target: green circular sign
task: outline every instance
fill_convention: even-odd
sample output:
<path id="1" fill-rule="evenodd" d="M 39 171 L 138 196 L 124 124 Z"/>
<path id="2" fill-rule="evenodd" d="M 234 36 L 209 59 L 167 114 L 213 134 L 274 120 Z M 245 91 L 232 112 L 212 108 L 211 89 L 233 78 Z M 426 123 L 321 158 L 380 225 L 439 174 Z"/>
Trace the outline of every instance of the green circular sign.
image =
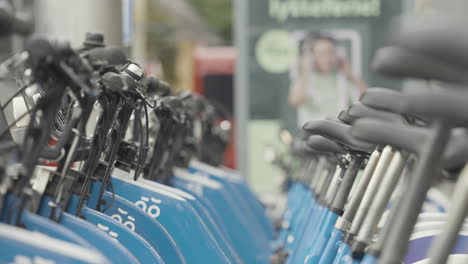
<path id="1" fill-rule="evenodd" d="M 261 67 L 266 71 L 273 73 L 283 73 L 287 71 L 295 60 L 298 48 L 297 44 L 291 36 L 288 31 L 275 29 L 264 32 L 256 44 L 256 58 Z"/>

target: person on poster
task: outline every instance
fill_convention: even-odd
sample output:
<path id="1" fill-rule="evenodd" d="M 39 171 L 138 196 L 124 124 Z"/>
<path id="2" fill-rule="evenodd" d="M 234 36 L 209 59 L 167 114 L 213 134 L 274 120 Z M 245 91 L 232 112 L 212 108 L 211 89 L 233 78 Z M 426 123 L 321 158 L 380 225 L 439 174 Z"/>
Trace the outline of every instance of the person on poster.
<path id="1" fill-rule="evenodd" d="M 289 104 L 297 109 L 297 114 L 298 124 L 301 128 L 306 121 L 332 117 L 336 117 L 339 112 L 347 107 L 353 100 L 353 94 L 362 93 L 367 87 L 366 83 L 355 74 L 353 73 L 349 64 L 345 57 L 340 55 L 338 51 L 337 41 L 331 35 L 321 32 L 307 35 L 302 41 L 296 69 L 291 72 L 291 81 L 288 98 Z"/>

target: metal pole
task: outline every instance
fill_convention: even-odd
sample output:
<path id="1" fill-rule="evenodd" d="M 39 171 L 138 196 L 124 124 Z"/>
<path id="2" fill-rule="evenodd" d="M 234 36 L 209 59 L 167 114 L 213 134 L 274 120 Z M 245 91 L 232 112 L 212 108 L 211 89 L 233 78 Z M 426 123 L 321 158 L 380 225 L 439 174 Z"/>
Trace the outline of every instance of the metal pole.
<path id="1" fill-rule="evenodd" d="M 401 201 L 403 203 L 397 207 L 398 217 L 392 217 L 390 223 L 392 230 L 385 239 L 384 244 L 385 250 L 381 252 L 380 264 L 390 264 L 399 263 L 407 253 L 408 242 L 427 193 L 431 185 L 432 181 L 439 173 L 441 166 L 441 157 L 447 143 L 450 133 L 450 129 L 448 125 L 440 120 L 436 120 L 431 128 L 432 132 L 426 143 L 422 148 L 419 158 L 411 175 L 409 184 L 406 188 Z"/>
<path id="2" fill-rule="evenodd" d="M 364 220 L 368 213 L 369 208 L 373 199 L 374 199 L 375 195 L 381 186 L 380 184 L 385 173 L 392 158 L 394 153 L 391 147 L 387 146 L 383 149 L 380 158 L 377 163 L 376 167 L 371 178 L 367 188 L 361 201 L 353 221 L 349 232 L 354 235 L 358 234 L 362 224 Z"/>
<path id="3" fill-rule="evenodd" d="M 374 233 L 381 218 L 384 212 L 392 194 L 402 174 L 405 163 L 405 159 L 399 151 L 396 151 L 384 175 L 381 183 L 381 187 L 374 197 L 368 212 L 351 248 L 354 257 L 361 257 L 367 244 L 371 238 L 372 234 Z"/>
<path id="4" fill-rule="evenodd" d="M 380 158 L 380 151 L 375 150 L 370 157 L 365 168 L 359 184 L 349 203 L 344 213 L 340 218 L 340 224 L 334 226 L 343 231 L 348 231 L 359 207 L 372 176 L 375 169 Z"/>
<path id="5" fill-rule="evenodd" d="M 248 152 L 247 148 L 248 144 L 247 133 L 247 129 L 249 114 L 249 98 L 248 93 L 249 89 L 248 84 L 248 6 L 248 0 L 237 0 L 233 2 L 234 6 L 233 10 L 234 14 L 234 39 L 237 50 L 236 67 L 234 82 L 235 127 L 236 143 L 236 160 L 238 169 L 248 178 Z"/>
<path id="6" fill-rule="evenodd" d="M 466 165 L 459 177 L 451 200 L 452 200 L 448 215 L 447 220 L 442 231 L 431 245 L 429 252 L 430 260 L 429 264 L 444 263 L 445 264 L 456 243 L 459 231 L 461 230 L 468 212 L 468 165 Z"/>

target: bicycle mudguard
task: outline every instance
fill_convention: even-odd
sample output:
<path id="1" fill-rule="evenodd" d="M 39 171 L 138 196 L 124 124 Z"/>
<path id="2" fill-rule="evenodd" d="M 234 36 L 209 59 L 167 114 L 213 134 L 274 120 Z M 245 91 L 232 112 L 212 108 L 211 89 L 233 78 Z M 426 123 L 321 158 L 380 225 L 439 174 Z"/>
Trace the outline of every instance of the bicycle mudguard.
<path id="1" fill-rule="evenodd" d="M 34 232 L 8 225 L 0 224 L 0 263 L 48 263 L 53 264 L 58 263 L 82 264 L 86 263 L 91 264 L 105 264 L 112 263 L 98 252 L 75 244 L 53 238 L 39 232 Z"/>
<path id="2" fill-rule="evenodd" d="M 147 218 L 159 222 L 174 240 L 177 246 L 185 257 L 194 263 L 229 263 L 228 259 L 206 226 L 196 212 L 184 198 L 166 191 L 149 187 L 137 181 L 133 181 L 125 179 L 113 177 L 112 182 L 113 188 L 116 194 L 131 202 L 135 208 Z M 196 241 L 194 237 L 198 238 Z"/>
<path id="3" fill-rule="evenodd" d="M 159 255 L 151 245 L 139 235 L 106 214 L 91 209 L 86 206 L 84 206 L 81 211 L 81 216 L 87 221 L 97 226 L 101 231 L 106 233 L 111 237 L 119 242 L 131 252 L 137 259 L 141 263 L 164 263 L 163 259 Z M 72 195 L 66 212 L 74 213 L 77 209 L 79 198 L 77 195 Z"/>
<path id="4" fill-rule="evenodd" d="M 60 216 L 58 218 L 59 224 L 73 231 L 87 241 L 92 241 L 94 247 L 110 260 L 114 263 L 120 263 L 124 264 L 129 263 L 139 263 L 135 256 L 130 251 L 117 241 L 103 232 L 101 232 L 99 228 L 92 224 L 80 218 L 65 212 L 60 212 Z M 51 215 L 51 209 L 50 205 L 53 201 L 52 197 L 48 196 L 44 196 L 41 201 L 40 210 L 39 212 L 42 216 L 47 217 Z"/>
<path id="5" fill-rule="evenodd" d="M 229 259 L 234 263 L 242 263 L 242 261 L 237 253 L 233 247 L 232 242 L 228 237 L 227 229 L 222 222 L 215 222 L 215 221 L 208 211 L 197 198 L 188 193 L 178 189 L 168 186 L 149 180 L 140 177 L 138 181 L 152 187 L 157 188 L 173 193 L 182 197 L 191 205 L 198 214 L 209 229 Z"/>
<path id="6" fill-rule="evenodd" d="M 7 194 L 5 201 L 5 205 L 3 211 L 1 215 L 0 220 L 5 223 L 14 224 L 18 220 L 21 225 L 27 230 L 40 232 L 46 234 L 51 237 L 85 247 L 87 248 L 94 249 L 87 241 L 72 231 L 66 228 L 47 218 L 34 214 L 23 209 L 24 210 L 20 214 L 14 209 L 18 207 L 20 202 L 19 199 L 11 194 Z M 17 219 L 18 216 L 21 219 Z"/>

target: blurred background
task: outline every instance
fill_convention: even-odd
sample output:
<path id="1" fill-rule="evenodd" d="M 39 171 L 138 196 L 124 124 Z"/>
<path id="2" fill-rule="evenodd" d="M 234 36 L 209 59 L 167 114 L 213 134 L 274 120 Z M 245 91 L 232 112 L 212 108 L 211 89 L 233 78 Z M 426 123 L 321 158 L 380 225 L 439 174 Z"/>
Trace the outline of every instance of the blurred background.
<path id="1" fill-rule="evenodd" d="M 225 156 L 225 165 L 242 170 L 256 192 L 267 193 L 276 190 L 285 170 L 273 162 L 288 146 L 290 138 L 307 118 L 322 118 L 341 109 L 357 98 L 366 87 L 379 86 L 398 89 L 404 84 L 394 80 L 385 79 L 371 72 L 369 63 L 375 50 L 386 42 L 387 29 L 392 20 L 401 15 L 435 12 L 447 5 L 447 1 L 413 0 L 206 0 L 0 0 L 0 9 L 12 9 L 35 25 L 33 34 L 42 34 L 59 39 L 69 40 L 73 46 L 81 46 L 87 32 L 104 33 L 106 45 L 123 46 L 130 57 L 141 64 L 148 73 L 153 73 L 170 82 L 174 93 L 187 90 L 202 94 L 221 106 L 232 118 L 232 143 Z M 0 40 L 0 55 L 3 59 L 12 52 L 20 51 L 28 37 L 17 36 Z M 464 4 L 461 0 L 454 4 Z"/>

